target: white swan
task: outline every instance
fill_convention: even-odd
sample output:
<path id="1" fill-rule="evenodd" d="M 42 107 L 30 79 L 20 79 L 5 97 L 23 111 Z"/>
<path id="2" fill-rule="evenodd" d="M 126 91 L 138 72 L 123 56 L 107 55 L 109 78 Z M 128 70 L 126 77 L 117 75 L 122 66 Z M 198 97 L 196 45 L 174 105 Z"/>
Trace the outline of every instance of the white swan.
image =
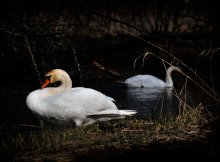
<path id="1" fill-rule="evenodd" d="M 156 88 L 160 88 L 173 87 L 173 81 L 171 75 L 171 74 L 173 70 L 180 71 L 182 70 L 179 67 L 171 66 L 167 69 L 166 76 L 166 81 L 164 81 L 154 76 L 150 75 L 137 75 L 129 78 L 125 80 L 125 84 L 129 87 L 141 87 Z"/>
<path id="2" fill-rule="evenodd" d="M 81 87 L 72 88 L 72 83 L 71 79 L 68 74 L 64 71 L 60 69 L 54 69 L 46 74 L 44 83 L 42 84 L 42 88 L 34 91 L 29 94 L 26 99 L 27 107 L 35 113 L 43 117 L 53 118 L 66 121 L 71 120 L 75 122 L 76 126 L 87 125 L 92 124 L 97 121 L 105 121 L 113 119 L 122 118 L 126 116 L 131 116 L 137 113 L 135 110 L 119 110 L 114 103 L 113 104 L 114 99 L 103 94 L 93 89 Z M 49 84 L 50 84 L 58 81 L 61 83 L 59 87 L 50 87 L 44 88 Z"/>

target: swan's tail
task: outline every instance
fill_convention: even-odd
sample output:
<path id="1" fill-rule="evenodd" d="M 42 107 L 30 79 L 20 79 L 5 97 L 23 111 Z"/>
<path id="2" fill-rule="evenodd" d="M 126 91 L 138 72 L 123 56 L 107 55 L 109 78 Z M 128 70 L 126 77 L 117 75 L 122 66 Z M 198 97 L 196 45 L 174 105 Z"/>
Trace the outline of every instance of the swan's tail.
<path id="1" fill-rule="evenodd" d="M 135 110 L 119 110 L 121 114 L 121 115 L 132 116 L 138 112 Z"/>

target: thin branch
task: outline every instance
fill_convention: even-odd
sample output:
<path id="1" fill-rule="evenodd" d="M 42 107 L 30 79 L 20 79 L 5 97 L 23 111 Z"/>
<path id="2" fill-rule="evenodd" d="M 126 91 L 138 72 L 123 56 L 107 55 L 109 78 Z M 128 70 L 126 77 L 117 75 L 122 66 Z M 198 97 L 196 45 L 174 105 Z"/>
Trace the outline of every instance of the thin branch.
<path id="1" fill-rule="evenodd" d="M 102 70 L 105 71 L 106 71 L 111 74 L 118 77 L 122 77 L 122 75 L 121 75 L 117 72 L 114 71 L 110 69 L 105 68 L 105 67 L 96 61 L 91 62 L 97 67 Z"/>
<path id="2" fill-rule="evenodd" d="M 31 49 L 31 47 L 27 36 L 23 37 L 25 38 L 25 42 L 27 46 L 28 51 L 31 57 L 32 62 L 34 66 L 36 72 L 39 80 L 39 83 L 42 84 L 42 83 L 40 75 L 37 64 L 36 64 L 33 53 Z"/>
<path id="3" fill-rule="evenodd" d="M 80 65 L 77 58 L 76 53 L 76 51 L 72 44 L 68 39 L 67 41 L 71 47 L 72 51 L 73 51 L 73 55 L 77 66 L 77 70 L 78 70 L 80 76 L 80 80 L 81 84 L 83 83 L 83 79 L 80 67 Z"/>

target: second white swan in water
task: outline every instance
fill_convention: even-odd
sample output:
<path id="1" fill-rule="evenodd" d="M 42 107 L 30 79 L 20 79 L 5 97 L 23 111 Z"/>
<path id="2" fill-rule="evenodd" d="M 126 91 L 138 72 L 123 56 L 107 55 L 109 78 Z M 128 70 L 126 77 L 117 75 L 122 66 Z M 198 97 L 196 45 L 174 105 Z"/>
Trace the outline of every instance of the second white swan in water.
<path id="1" fill-rule="evenodd" d="M 56 119 L 68 121 L 69 120 L 73 120 L 77 126 L 85 125 L 89 125 L 94 123 L 98 121 L 106 121 L 108 120 L 122 118 L 126 116 L 131 116 L 137 113 L 135 110 L 119 110 L 114 103 L 114 99 L 105 95 L 100 92 L 93 89 L 81 87 L 72 88 L 72 83 L 71 79 L 68 74 L 64 71 L 60 69 L 55 69 L 45 74 L 45 80 L 43 84 L 41 89 L 36 90 L 30 93 L 27 97 L 26 102 L 28 107 L 35 113 L 41 116 L 50 118 L 51 117 Z M 59 87 L 50 87 L 44 88 L 49 84 L 50 84 L 58 81 L 61 83 Z"/>
<path id="2" fill-rule="evenodd" d="M 179 67 L 174 66 L 170 66 L 167 70 L 166 75 L 166 80 L 164 81 L 152 75 L 137 75 L 129 78 L 125 80 L 125 84 L 129 87 L 140 87 L 140 88 L 144 87 L 153 88 L 160 88 L 173 87 L 173 81 L 171 76 L 172 70 L 181 71 Z"/>

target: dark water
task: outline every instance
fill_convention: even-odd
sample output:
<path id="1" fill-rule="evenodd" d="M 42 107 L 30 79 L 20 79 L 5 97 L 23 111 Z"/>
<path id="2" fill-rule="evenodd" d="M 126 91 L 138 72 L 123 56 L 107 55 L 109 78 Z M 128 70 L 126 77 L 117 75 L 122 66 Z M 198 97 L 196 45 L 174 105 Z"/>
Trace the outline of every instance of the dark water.
<path id="1" fill-rule="evenodd" d="M 115 102 L 119 109 L 132 109 L 137 110 L 138 113 L 134 117 L 145 119 L 152 118 L 159 118 L 162 116 L 175 116 L 178 112 L 178 102 L 177 98 L 175 98 L 172 92 L 172 89 L 168 88 L 169 89 L 163 89 L 141 88 L 128 88 L 121 84 L 113 84 L 109 85 L 105 85 L 95 88 L 101 91 L 107 95 L 112 97 L 114 98 L 116 102 Z"/>

